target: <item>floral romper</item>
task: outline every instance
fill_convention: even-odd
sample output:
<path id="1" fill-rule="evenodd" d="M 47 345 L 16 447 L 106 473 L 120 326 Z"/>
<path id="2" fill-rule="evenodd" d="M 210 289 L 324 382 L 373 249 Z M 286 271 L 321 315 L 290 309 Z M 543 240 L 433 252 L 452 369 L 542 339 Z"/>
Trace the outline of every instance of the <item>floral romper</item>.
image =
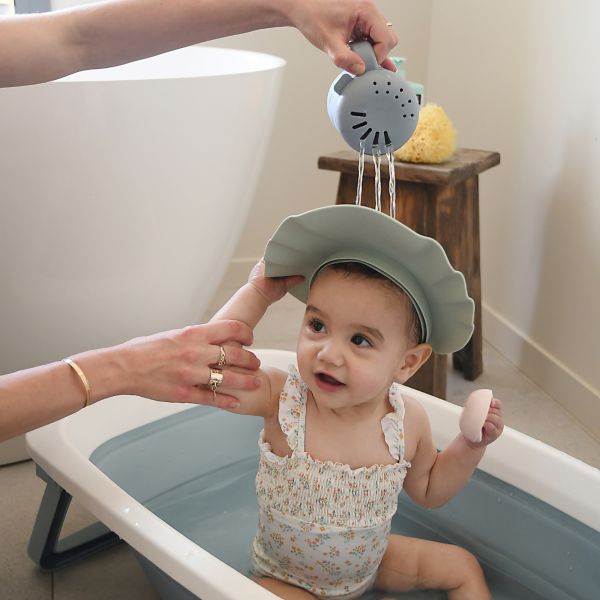
<path id="1" fill-rule="evenodd" d="M 314 459 L 304 451 L 304 442 L 307 389 L 296 368 L 292 366 L 280 396 L 279 405 L 279 423 L 293 452 L 291 456 L 282 457 L 274 454 L 269 443 L 264 441 L 264 430 L 259 437 L 260 461 L 256 484 L 259 507 L 259 526 L 253 545 L 252 570 L 255 575 L 270 576 L 305 589 L 320 598 L 334 598 L 346 600 L 359 597 L 371 587 L 386 549 L 391 520 L 396 511 L 397 501 L 409 463 L 404 460 L 403 422 L 404 406 L 397 384 L 393 384 L 389 391 L 389 400 L 395 411 L 381 419 L 382 429 L 391 455 L 398 461 L 394 464 L 355 468 L 344 464 Z"/>

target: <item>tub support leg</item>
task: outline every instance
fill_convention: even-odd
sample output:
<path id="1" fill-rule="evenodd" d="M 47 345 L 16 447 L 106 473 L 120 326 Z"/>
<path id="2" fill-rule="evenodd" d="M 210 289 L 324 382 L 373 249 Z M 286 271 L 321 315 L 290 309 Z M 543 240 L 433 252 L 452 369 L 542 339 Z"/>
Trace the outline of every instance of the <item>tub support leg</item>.
<path id="1" fill-rule="evenodd" d="M 117 535 L 100 523 L 93 524 L 59 541 L 60 534 L 72 497 L 43 471 L 40 467 L 36 466 L 37 475 L 47 483 L 30 540 L 28 548 L 28 553 L 31 559 L 44 571 L 53 571 L 112 546 L 121 541 Z"/>

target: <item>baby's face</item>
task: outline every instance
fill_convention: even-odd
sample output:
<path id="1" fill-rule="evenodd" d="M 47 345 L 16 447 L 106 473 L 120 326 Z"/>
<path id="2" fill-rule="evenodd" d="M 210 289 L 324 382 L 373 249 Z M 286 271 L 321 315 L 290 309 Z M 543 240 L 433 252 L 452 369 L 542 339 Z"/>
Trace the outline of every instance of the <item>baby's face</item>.
<path id="1" fill-rule="evenodd" d="M 299 338 L 297 352 L 299 371 L 317 401 L 333 409 L 355 406 L 368 402 L 377 402 L 387 397 L 387 392 L 394 379 L 399 379 L 399 370 L 407 350 L 411 345 L 407 335 L 407 308 L 398 295 L 378 281 L 354 275 L 348 275 L 326 269 L 318 277 L 311 288 Z"/>

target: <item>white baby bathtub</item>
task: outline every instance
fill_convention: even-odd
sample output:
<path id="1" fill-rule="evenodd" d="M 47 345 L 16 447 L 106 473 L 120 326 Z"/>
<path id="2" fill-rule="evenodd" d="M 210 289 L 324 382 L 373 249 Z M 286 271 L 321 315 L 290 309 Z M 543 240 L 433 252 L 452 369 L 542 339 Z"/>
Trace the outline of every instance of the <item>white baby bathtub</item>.
<path id="1" fill-rule="evenodd" d="M 94 347 L 110 345 L 138 336 L 197 322 L 218 286 L 245 223 L 263 161 L 276 107 L 284 64 L 283 59 L 258 53 L 205 47 L 191 47 L 114 68 L 83 72 L 51 83 L 0 90 L 0 213 L 0 277 L 2 288 L 0 374 L 48 362 Z"/>
<path id="2" fill-rule="evenodd" d="M 256 520 L 253 479 L 258 455 L 257 436 L 262 420 L 234 415 L 213 409 L 158 403 L 134 397 L 109 399 L 27 435 L 27 446 L 48 485 L 29 548 L 31 557 L 50 570 L 95 549 L 93 542 L 86 547 L 89 531 L 73 541 L 83 543 L 70 554 L 52 554 L 70 494 L 136 551 L 162 597 L 171 600 L 200 597 L 204 600 L 264 600 L 275 597 L 243 575 Z M 467 547 L 479 556 L 497 600 L 593 600 L 600 589 L 600 508 L 600 471 L 508 427 L 499 440 L 489 447 L 478 471 L 465 489 L 444 508 L 428 512 L 415 506 L 402 494 L 394 529 L 406 534 L 453 541 Z M 409 388 L 405 389 L 427 408 L 437 447 L 445 447 L 458 431 L 459 407 Z M 256 351 L 263 363 L 285 369 L 296 357 L 288 351 Z M 399 597 L 438 598 L 436 593 L 423 592 Z M 103 531 L 106 545 L 118 539 Z M 375 593 L 364 598 L 380 598 Z"/>

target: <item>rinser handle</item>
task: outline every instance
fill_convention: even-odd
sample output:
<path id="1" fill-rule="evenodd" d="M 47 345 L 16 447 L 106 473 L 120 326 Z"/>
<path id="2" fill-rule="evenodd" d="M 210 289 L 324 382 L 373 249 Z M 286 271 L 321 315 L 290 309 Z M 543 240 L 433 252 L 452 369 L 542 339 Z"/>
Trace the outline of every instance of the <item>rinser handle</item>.
<path id="1" fill-rule="evenodd" d="M 380 68 L 372 45 L 368 40 L 363 40 L 361 41 L 351 42 L 349 45 L 351 49 L 359 55 L 364 62 L 366 67 L 366 71 L 374 70 Z"/>

